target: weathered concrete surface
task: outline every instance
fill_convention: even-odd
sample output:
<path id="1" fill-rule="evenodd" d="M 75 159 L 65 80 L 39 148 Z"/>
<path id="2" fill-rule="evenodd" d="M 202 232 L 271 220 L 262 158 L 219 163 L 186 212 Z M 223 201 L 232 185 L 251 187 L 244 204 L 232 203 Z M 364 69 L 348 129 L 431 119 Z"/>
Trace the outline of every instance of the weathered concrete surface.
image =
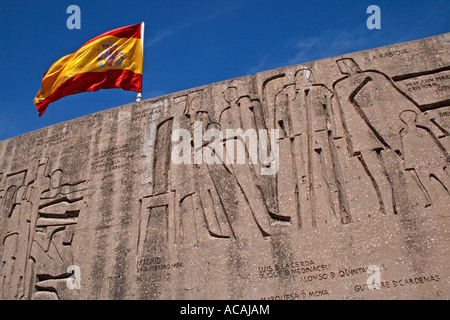
<path id="1" fill-rule="evenodd" d="M 260 73 L 119 107 L 55 125 L 0 142 L 0 299 L 416 299 L 449 299 L 449 236 L 450 60 L 449 33 L 426 39 L 370 50 Z M 212 144 L 193 142 L 193 164 L 175 164 L 172 153 L 179 140 L 171 142 L 172 132 L 184 128 L 193 138 L 211 128 L 219 129 L 268 129 L 258 132 L 258 142 L 267 134 L 278 139 L 264 145 L 274 156 L 273 162 L 264 164 L 261 157 L 250 165 L 250 142 L 242 164 L 208 164 L 203 160 Z M 369 290 L 367 283 L 369 278 L 381 287 Z"/>

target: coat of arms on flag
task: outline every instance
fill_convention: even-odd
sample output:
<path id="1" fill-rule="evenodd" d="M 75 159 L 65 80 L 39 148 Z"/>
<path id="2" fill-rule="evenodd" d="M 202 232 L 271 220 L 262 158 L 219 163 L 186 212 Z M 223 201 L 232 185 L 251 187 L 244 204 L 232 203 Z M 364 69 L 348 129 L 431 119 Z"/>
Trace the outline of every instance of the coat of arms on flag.
<path id="1" fill-rule="evenodd" d="M 116 44 L 109 42 L 105 42 L 100 45 L 102 45 L 102 49 L 98 55 L 100 66 L 101 67 L 107 66 L 122 65 L 122 62 L 124 55 L 120 49 Z"/>

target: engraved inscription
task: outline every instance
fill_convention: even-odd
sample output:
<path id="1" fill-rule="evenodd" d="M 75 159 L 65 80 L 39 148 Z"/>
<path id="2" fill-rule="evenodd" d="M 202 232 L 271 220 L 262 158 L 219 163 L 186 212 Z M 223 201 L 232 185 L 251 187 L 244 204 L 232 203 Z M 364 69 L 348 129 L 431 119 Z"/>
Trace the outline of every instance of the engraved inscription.
<path id="1" fill-rule="evenodd" d="M 449 90 L 450 86 L 449 79 L 450 81 L 450 74 L 444 74 L 442 75 L 437 75 L 420 79 L 414 81 L 406 82 L 407 90 L 409 92 L 414 91 L 418 91 L 424 89 L 434 89 L 438 92 Z"/>
<path id="2" fill-rule="evenodd" d="M 182 262 L 169 263 L 162 260 L 164 259 L 160 257 L 153 257 L 151 258 L 146 258 L 138 260 L 136 265 L 137 269 L 137 272 L 158 271 L 166 270 L 175 269 L 181 268 L 183 266 Z"/>
<path id="3" fill-rule="evenodd" d="M 394 280 L 381 281 L 381 289 L 386 288 L 386 289 L 393 288 L 402 288 L 409 289 L 412 287 L 423 284 L 437 282 L 441 282 L 441 277 L 437 274 L 432 275 L 422 276 L 417 276 L 405 278 L 398 278 Z M 371 290 L 367 284 L 359 284 L 354 287 L 354 292 L 361 292 Z"/>
<path id="4" fill-rule="evenodd" d="M 36 144 L 38 147 L 43 145 L 54 146 L 64 143 L 65 143 L 68 141 L 68 137 L 69 133 L 67 132 L 62 132 L 48 137 L 39 139 Z"/>
<path id="5" fill-rule="evenodd" d="M 161 109 L 159 108 L 148 108 L 141 110 L 132 113 L 132 121 L 137 121 L 142 119 L 146 119 L 150 121 L 152 121 L 156 119 L 160 116 L 161 112 Z"/>
<path id="6" fill-rule="evenodd" d="M 403 49 L 388 51 L 377 54 L 370 54 L 365 57 L 366 60 L 371 61 L 376 59 L 385 58 L 391 58 L 405 54 L 410 53 L 407 48 L 403 48 Z"/>
<path id="7" fill-rule="evenodd" d="M 95 153 L 91 165 L 91 170 L 90 174 L 92 175 L 115 170 L 123 168 L 128 168 L 131 164 L 126 160 L 130 153 L 130 149 L 128 144 L 127 144 L 116 147 L 112 147 L 100 152 Z"/>

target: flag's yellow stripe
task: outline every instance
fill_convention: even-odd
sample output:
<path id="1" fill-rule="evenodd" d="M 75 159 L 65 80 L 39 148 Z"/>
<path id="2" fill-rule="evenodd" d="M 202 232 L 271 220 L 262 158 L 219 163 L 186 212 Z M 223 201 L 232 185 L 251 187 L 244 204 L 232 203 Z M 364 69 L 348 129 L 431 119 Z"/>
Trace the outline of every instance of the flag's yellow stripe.
<path id="1" fill-rule="evenodd" d="M 118 69 L 123 70 L 127 69 L 135 73 L 142 74 L 142 66 L 143 56 L 141 39 L 133 38 L 121 38 L 113 36 L 106 36 L 88 43 L 72 54 L 63 57 L 54 63 L 43 77 L 41 91 L 36 95 L 35 104 L 44 100 L 64 82 L 80 73 L 91 72 L 104 72 L 111 69 Z M 101 45 L 106 42 L 114 44 L 123 53 L 122 64 L 110 66 L 106 65 L 102 66 L 98 56 L 105 50 Z"/>

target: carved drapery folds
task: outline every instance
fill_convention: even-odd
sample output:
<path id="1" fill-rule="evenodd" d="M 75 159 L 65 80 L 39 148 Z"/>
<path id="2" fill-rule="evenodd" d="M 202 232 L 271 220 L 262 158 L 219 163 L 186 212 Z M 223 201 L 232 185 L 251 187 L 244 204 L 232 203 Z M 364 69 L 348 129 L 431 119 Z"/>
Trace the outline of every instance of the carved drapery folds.
<path id="1" fill-rule="evenodd" d="M 379 70 L 363 70 L 354 59 L 345 57 L 334 61 L 338 78 L 321 82 L 315 64 L 287 68 L 281 72 L 237 79 L 186 92 L 168 99 L 174 110 L 173 114 L 155 122 L 154 144 L 157 156 L 153 161 L 153 193 L 156 198 L 166 194 L 164 219 L 170 222 L 166 227 L 173 232 L 171 238 L 174 244 L 188 238 L 194 243 L 206 237 L 237 240 L 253 236 L 254 231 L 264 238 L 291 230 L 302 232 L 320 227 L 351 223 L 368 217 L 393 215 L 409 209 L 407 196 L 401 191 L 406 188 L 419 188 L 425 205 L 432 205 L 435 192 L 448 197 L 448 152 L 445 146 L 448 136 L 445 120 L 429 117 L 430 104 L 420 105 L 395 82 L 406 79 L 399 74 L 393 78 Z M 278 170 L 269 176 L 260 173 L 265 164 L 251 159 L 250 147 L 261 147 L 261 134 L 274 135 L 275 130 Z M 189 134 L 188 163 L 174 164 L 171 158 L 175 142 L 168 139 L 176 129 L 185 129 Z M 353 201 L 358 195 L 369 194 L 376 206 L 368 207 L 362 214 Z M 363 188 L 352 188 L 350 171 L 360 171 L 369 183 Z M 210 128 L 222 134 L 210 140 L 204 136 Z M 218 161 L 211 163 L 205 161 L 206 152 L 212 152 Z M 241 129 L 241 136 L 227 137 L 226 131 Z M 244 158 L 239 164 L 236 149 L 246 150 Z M 275 151 L 269 140 L 263 148 L 269 153 Z M 255 142 L 251 140 L 247 130 L 254 130 L 257 134 Z M 430 180 L 436 181 L 440 190 L 435 191 Z M 433 105 L 445 109 L 445 102 Z"/>

